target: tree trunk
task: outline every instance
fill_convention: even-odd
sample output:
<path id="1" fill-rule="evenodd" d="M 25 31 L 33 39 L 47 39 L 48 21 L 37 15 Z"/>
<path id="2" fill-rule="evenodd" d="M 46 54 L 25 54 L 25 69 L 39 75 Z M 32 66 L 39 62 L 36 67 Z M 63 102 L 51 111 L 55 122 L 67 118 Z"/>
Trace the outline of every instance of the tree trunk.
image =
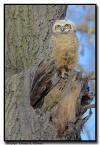
<path id="1" fill-rule="evenodd" d="M 55 77 L 55 73 L 56 69 L 55 63 L 48 59 L 51 55 L 51 51 L 49 45 L 49 39 L 51 35 L 52 31 L 52 26 L 55 20 L 58 19 L 64 18 L 66 10 L 66 5 L 5 5 L 5 50 L 6 48 L 5 57 L 5 66 L 6 70 L 5 77 L 5 140 L 30 140 L 28 141 L 35 140 L 81 140 L 80 133 L 85 122 L 89 118 L 90 114 L 85 120 L 81 118 L 83 114 L 90 106 L 86 106 L 91 102 L 91 98 L 88 95 L 89 92 L 88 87 L 88 79 L 82 79 L 80 74 L 76 72 L 72 72 L 72 76 L 68 80 L 64 80 L 60 78 Z M 65 104 L 69 104 L 67 109 Z"/>
<path id="2" fill-rule="evenodd" d="M 49 139 L 54 138 L 54 134 L 52 132 L 54 131 L 53 127 L 49 124 L 48 123 L 48 114 L 44 115 L 44 117 L 40 118 L 33 109 L 30 104 L 30 97 L 29 99 L 31 86 L 30 85 L 30 71 L 31 69 L 30 64 L 37 63 L 40 59 L 51 56 L 51 51 L 49 47 L 49 39 L 51 35 L 52 31 L 52 26 L 55 20 L 58 19 L 64 18 L 66 11 L 66 6 L 64 5 L 5 5 L 5 53 L 5 66 L 6 70 L 5 79 L 5 140 L 37 140 L 41 138 L 42 139 Z M 46 128 L 48 128 L 48 132 L 47 130 Z"/>
<path id="3" fill-rule="evenodd" d="M 20 69 L 22 70 L 23 68 L 28 66 L 37 60 L 42 58 L 47 57 L 51 55 L 51 51 L 49 47 L 49 39 L 51 35 L 52 31 L 52 26 L 56 19 L 59 19 L 64 18 L 66 11 L 66 6 L 64 5 L 5 5 L 5 48 L 7 53 L 6 54 L 6 68 L 15 69 L 19 70 Z"/>

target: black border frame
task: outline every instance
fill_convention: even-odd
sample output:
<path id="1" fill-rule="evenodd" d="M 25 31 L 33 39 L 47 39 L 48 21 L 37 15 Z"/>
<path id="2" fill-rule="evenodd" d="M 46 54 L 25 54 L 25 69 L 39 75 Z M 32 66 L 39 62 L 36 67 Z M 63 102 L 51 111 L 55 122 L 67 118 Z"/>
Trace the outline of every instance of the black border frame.
<path id="1" fill-rule="evenodd" d="M 50 143 L 97 143 L 98 141 L 97 132 L 98 134 L 97 123 L 98 123 L 97 120 L 97 105 L 98 107 L 97 100 L 98 102 L 97 93 L 98 93 L 97 86 L 98 82 L 97 81 L 98 73 L 97 75 L 98 69 L 97 71 L 98 61 L 97 63 L 98 58 L 97 45 L 98 42 L 97 37 L 98 36 L 97 31 L 97 20 L 98 16 L 97 13 L 98 15 L 97 9 L 98 11 L 97 6 L 97 4 L 93 3 L 90 4 L 88 3 L 83 4 L 85 3 L 74 4 L 76 3 L 70 4 L 71 3 L 65 4 L 67 3 L 63 3 L 55 4 L 57 3 L 52 4 L 54 3 L 49 4 L 45 3 L 36 4 L 30 3 L 31 4 L 27 3 L 20 3 L 22 4 L 18 3 L 20 4 L 16 3 L 17 4 L 10 3 L 6 3 L 8 4 L 3 4 L 4 7 L 3 12 L 4 16 L 3 14 L 4 22 L 3 20 L 4 24 L 4 117 L 3 115 L 4 121 L 4 141 L 9 144 L 10 143 L 25 143 L 23 144 L 31 143 L 29 144 L 33 143 L 37 144 Z M 95 105 L 95 140 L 80 140 L 82 141 L 78 140 L 80 141 L 76 140 L 72 141 L 68 140 L 70 141 L 66 140 L 68 141 L 64 140 L 6 140 L 5 137 L 5 6 L 7 5 L 95 5 L 95 100 L 96 104 Z"/>

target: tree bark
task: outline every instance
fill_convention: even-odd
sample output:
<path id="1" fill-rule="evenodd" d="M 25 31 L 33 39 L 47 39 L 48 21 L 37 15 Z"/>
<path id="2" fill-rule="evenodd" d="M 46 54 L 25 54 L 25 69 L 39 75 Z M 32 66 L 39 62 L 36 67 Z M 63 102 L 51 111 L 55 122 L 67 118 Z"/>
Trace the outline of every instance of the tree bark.
<path id="1" fill-rule="evenodd" d="M 46 57 L 50 57 L 51 55 L 51 51 L 49 47 L 49 39 L 52 33 L 52 26 L 56 19 L 59 19 L 64 18 L 66 11 L 66 6 L 64 5 L 5 5 L 5 48 L 7 53 L 6 54 L 6 68 L 15 69 L 23 69 L 23 67 L 27 67 L 28 66 L 39 59 Z"/>
<path id="2" fill-rule="evenodd" d="M 49 65 L 52 61 L 45 60 L 45 62 L 40 62 L 38 66 L 31 66 L 28 70 L 26 69 L 18 73 L 12 74 L 12 76 L 10 72 L 10 77 L 6 76 L 5 101 L 5 140 L 61 140 L 81 140 L 80 133 L 85 123 L 91 115 L 91 111 L 85 119 L 81 116 L 86 112 L 88 108 L 92 108 L 90 104 L 93 98 L 91 95 L 89 97 L 89 91 L 88 82 L 87 78 L 82 79 L 81 73 L 76 72 L 72 72 L 72 75 L 67 78 L 69 79 L 63 79 L 54 77 L 56 68 L 55 65 Z M 50 82 L 50 89 L 48 86 L 48 82 Z M 36 71 L 33 73 L 33 68 Z M 37 105 L 36 100 L 39 100 Z M 32 78 L 33 74 L 34 75 L 33 80 Z M 45 94 L 45 90 L 48 92 Z M 44 66 L 45 67 L 41 67 L 41 65 Z M 49 70 L 48 67 L 46 67 L 49 66 Z"/>
<path id="3" fill-rule="evenodd" d="M 52 26 L 55 20 L 58 19 L 64 18 L 66 7 L 65 5 L 5 5 L 5 47 L 6 51 L 5 56 L 5 66 L 6 70 L 5 77 L 5 141 L 22 140 L 29 140 L 27 141 L 36 140 L 81 140 L 80 133 L 85 122 L 91 114 L 91 112 L 88 117 L 84 119 L 81 118 L 83 114 L 89 107 L 85 105 L 89 105 L 92 99 L 88 94 L 89 93 L 88 86 L 88 79 L 81 79 L 81 75 L 76 72 L 72 72 L 72 76 L 68 80 L 64 80 L 59 77 L 55 77 L 56 67 L 54 62 L 53 64 L 51 59 L 49 59 L 51 55 L 51 51 L 49 45 L 49 39 L 51 35 L 52 31 Z M 68 112 L 64 115 L 64 119 L 61 117 L 66 109 L 66 104 L 64 107 L 62 112 L 61 110 L 64 102 L 68 103 L 70 109 L 71 107 L 71 97 L 73 101 L 74 96 L 76 97 L 75 102 L 73 102 L 75 107 L 72 110 L 69 115 L 74 117 L 68 117 Z M 57 121 L 55 120 L 57 117 Z"/>
<path id="4" fill-rule="evenodd" d="M 5 140 L 37 140 L 41 138 L 42 140 L 45 139 L 50 139 L 54 138 L 54 128 L 48 122 L 48 114 L 44 115 L 42 118 L 38 115 L 36 113 L 30 104 L 30 91 L 31 87 L 30 83 L 31 77 L 30 79 L 31 64 L 35 64 L 33 66 L 38 63 L 39 60 L 46 57 L 50 57 L 51 53 L 51 51 L 49 47 L 49 39 L 51 35 L 52 31 L 52 26 L 55 20 L 58 19 L 64 18 L 66 11 L 66 6 L 64 5 L 5 5 L 5 68 L 6 72 L 5 77 Z"/>

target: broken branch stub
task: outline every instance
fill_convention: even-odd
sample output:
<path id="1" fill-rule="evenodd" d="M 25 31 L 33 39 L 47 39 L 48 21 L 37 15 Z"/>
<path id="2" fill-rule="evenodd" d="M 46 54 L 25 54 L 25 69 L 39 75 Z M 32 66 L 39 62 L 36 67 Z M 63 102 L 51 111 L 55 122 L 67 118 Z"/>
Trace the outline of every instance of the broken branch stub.
<path id="1" fill-rule="evenodd" d="M 50 90 L 51 89 L 53 84 L 52 85 L 52 81 L 51 79 L 54 74 L 55 74 L 56 70 L 56 68 L 54 60 L 49 60 L 50 59 L 46 60 L 43 60 L 41 61 L 36 69 L 34 78 L 31 90 L 30 101 L 31 105 L 35 108 L 35 107 L 39 107 L 40 104 L 39 104 L 47 94 Z"/>

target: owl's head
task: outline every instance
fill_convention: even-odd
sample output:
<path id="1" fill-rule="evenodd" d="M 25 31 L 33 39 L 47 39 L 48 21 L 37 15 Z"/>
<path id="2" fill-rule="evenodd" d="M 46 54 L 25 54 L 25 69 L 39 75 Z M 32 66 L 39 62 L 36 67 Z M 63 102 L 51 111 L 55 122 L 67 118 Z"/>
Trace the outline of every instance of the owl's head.
<path id="1" fill-rule="evenodd" d="M 73 23 L 69 20 L 56 20 L 56 21 L 53 26 L 53 33 L 67 33 L 69 31 L 75 31 L 76 29 Z"/>

